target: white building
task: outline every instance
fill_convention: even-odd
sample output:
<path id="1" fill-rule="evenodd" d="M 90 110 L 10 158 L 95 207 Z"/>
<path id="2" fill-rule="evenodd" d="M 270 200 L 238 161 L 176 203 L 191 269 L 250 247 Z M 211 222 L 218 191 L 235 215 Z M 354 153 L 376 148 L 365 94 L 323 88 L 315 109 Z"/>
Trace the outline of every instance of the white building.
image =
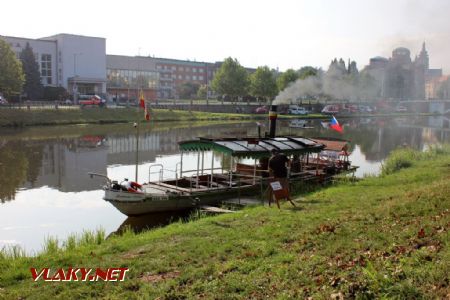
<path id="1" fill-rule="evenodd" d="M 71 95 L 75 91 L 79 94 L 95 94 L 106 93 L 106 40 L 103 38 L 82 36 L 67 34 L 60 34 L 52 36 L 38 39 L 33 39 L 5 36 L 0 37 L 10 44 L 18 58 L 21 51 L 25 48 L 27 43 L 29 43 L 34 53 L 40 69 L 42 85 L 47 86 L 60 86 L 66 88 Z"/>

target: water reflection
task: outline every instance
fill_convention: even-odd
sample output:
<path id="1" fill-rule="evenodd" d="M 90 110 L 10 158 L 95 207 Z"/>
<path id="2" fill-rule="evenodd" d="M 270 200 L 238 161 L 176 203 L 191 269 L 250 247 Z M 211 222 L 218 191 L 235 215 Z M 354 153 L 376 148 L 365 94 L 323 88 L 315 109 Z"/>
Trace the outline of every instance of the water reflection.
<path id="1" fill-rule="evenodd" d="M 13 200 L 18 189 L 30 189 L 48 186 L 63 192 L 75 192 L 97 190 L 102 183 L 97 180 L 87 180 L 86 172 L 106 173 L 116 167 L 129 166 L 127 176 L 131 177 L 135 173 L 131 170 L 135 162 L 136 136 L 132 128 L 124 131 L 98 134 L 94 131 L 89 134 L 73 137 L 60 136 L 47 139 L 33 139 L 33 135 L 22 138 L 13 138 L 9 136 L 0 142 L 0 202 Z M 340 119 L 345 130 L 343 135 L 329 129 L 326 122 L 315 120 L 311 121 L 295 120 L 279 122 L 278 134 L 300 135 L 311 137 L 329 136 L 346 138 L 352 140 L 352 147 L 358 146 L 361 154 L 355 164 L 365 161 L 372 162 L 380 162 L 394 149 L 405 144 L 417 149 L 422 149 L 428 144 L 450 141 L 450 119 L 444 116 L 421 118 L 414 117 L 390 119 L 385 118 Z M 202 136 L 234 136 L 257 135 L 257 130 L 254 121 L 246 124 L 234 124 L 181 128 L 159 131 L 149 128 L 140 135 L 139 150 L 139 161 L 143 168 L 142 174 L 146 172 L 144 167 L 156 161 L 159 156 L 173 156 L 172 160 L 177 161 L 179 141 Z"/>
<path id="2" fill-rule="evenodd" d="M 120 180 L 124 177 L 133 178 L 134 172 L 136 141 L 136 133 L 131 125 L 43 128 L 35 128 L 27 130 L 0 130 L 0 246 L 18 243 L 28 249 L 40 249 L 45 236 L 55 235 L 63 239 L 70 233 L 102 227 L 110 234 L 128 224 L 142 224 L 143 227 L 150 226 L 151 221 L 159 226 L 166 224 L 173 216 L 156 215 L 128 220 L 114 208 L 102 199 L 102 181 L 89 179 L 87 172 L 103 173 Z M 277 128 L 279 135 L 301 135 L 309 137 L 325 136 L 346 138 L 352 141 L 352 154 L 350 158 L 354 164 L 360 166 L 357 175 L 362 176 L 369 173 L 376 174 L 382 161 L 390 151 L 405 144 L 417 149 L 423 149 L 429 144 L 450 142 L 450 118 L 443 116 L 431 117 L 342 119 L 338 120 L 344 127 L 344 135 L 330 130 L 325 122 L 319 120 L 307 121 L 280 121 Z M 177 142 L 201 136 L 228 137 L 234 136 L 257 135 L 256 122 L 229 124 L 210 124 L 197 127 L 175 124 L 171 127 L 166 124 L 156 126 L 149 124 L 142 128 L 139 143 L 139 177 L 141 181 L 148 179 L 148 167 L 152 164 L 161 162 L 172 167 L 180 160 Z M 261 131 L 268 130 L 267 124 Z M 221 162 L 215 162 L 217 167 Z"/>
<path id="3" fill-rule="evenodd" d="M 183 222 L 188 221 L 190 217 L 193 212 L 192 210 L 184 210 L 186 211 L 164 212 L 154 213 L 137 216 L 128 217 L 119 227 L 116 232 L 120 234 L 126 230 L 130 229 L 137 233 L 154 228 L 164 226 L 174 222 L 183 221 Z"/>

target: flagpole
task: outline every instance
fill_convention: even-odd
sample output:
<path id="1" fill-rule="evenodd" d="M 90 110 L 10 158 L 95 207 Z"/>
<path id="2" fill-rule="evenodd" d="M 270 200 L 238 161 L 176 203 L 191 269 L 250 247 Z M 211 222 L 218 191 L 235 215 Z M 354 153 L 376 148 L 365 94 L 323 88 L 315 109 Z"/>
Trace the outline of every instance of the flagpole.
<path id="1" fill-rule="evenodd" d="M 135 182 L 138 182 L 138 172 L 139 154 L 139 120 L 136 124 L 136 154 L 135 171 Z"/>

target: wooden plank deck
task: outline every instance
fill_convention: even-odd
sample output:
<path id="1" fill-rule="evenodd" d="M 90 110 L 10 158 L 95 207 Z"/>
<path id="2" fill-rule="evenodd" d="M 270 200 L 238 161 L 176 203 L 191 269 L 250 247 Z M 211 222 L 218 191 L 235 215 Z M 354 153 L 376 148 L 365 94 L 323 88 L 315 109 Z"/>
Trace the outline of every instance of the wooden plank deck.
<path id="1" fill-rule="evenodd" d="M 211 206 L 200 206 L 201 210 L 205 212 L 216 213 L 236 213 L 236 211 L 234 211 L 217 207 Z"/>

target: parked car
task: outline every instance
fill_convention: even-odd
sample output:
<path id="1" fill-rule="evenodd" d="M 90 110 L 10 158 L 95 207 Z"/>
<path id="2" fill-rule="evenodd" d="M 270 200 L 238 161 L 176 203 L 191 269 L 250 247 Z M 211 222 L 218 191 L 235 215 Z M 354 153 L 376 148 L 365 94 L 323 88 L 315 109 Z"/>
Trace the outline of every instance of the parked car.
<path id="1" fill-rule="evenodd" d="M 294 105 L 289 107 L 288 112 L 289 114 L 298 115 L 306 115 L 310 112 L 303 107 L 301 107 Z"/>
<path id="2" fill-rule="evenodd" d="M 363 105 L 359 106 L 359 112 L 364 113 L 370 113 L 374 112 L 374 109 L 369 106 L 368 106 Z"/>
<path id="3" fill-rule="evenodd" d="M 259 114 L 263 114 L 268 113 L 269 110 L 268 109 L 266 106 L 263 106 L 259 107 L 255 109 L 255 113 Z"/>
<path id="4" fill-rule="evenodd" d="M 343 104 L 342 107 L 341 111 L 344 113 L 357 113 L 359 110 L 357 105 L 355 104 Z"/>
<path id="5" fill-rule="evenodd" d="M 79 104 L 81 107 L 88 106 L 96 106 L 103 107 L 106 105 L 106 101 L 107 100 L 103 99 L 97 95 L 92 95 L 94 96 L 90 96 L 90 98 L 86 99 L 81 99 L 79 100 Z"/>
<path id="6" fill-rule="evenodd" d="M 7 105 L 8 103 L 8 102 L 4 97 L 0 95 L 0 105 Z"/>
<path id="7" fill-rule="evenodd" d="M 335 114 L 339 113 L 340 110 L 339 105 L 327 105 L 322 109 L 321 113 L 324 114 Z"/>
<path id="8" fill-rule="evenodd" d="M 407 108 L 403 106 L 400 105 L 396 107 L 395 110 L 397 112 L 407 112 Z"/>

